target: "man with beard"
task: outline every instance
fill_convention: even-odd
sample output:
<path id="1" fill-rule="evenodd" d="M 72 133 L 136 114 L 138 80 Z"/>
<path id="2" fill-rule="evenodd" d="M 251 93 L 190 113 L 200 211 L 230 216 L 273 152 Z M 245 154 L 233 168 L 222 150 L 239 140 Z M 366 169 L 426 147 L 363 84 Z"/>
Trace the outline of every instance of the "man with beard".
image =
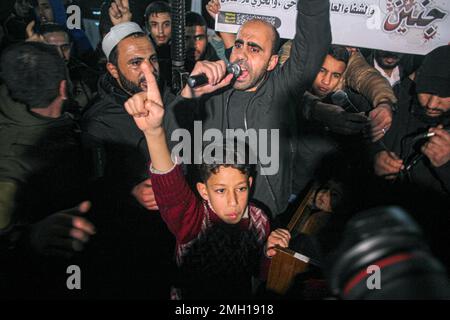
<path id="1" fill-rule="evenodd" d="M 373 50 L 372 54 L 371 54 L 366 58 L 369 64 L 379 71 L 381 75 L 387 79 L 391 85 L 393 87 L 401 82 L 418 68 L 422 60 L 422 56 L 412 55 L 380 50 Z"/>
<path id="2" fill-rule="evenodd" d="M 64 60 L 69 71 L 70 79 L 72 84 L 68 102 L 65 106 L 65 111 L 69 112 L 76 116 L 80 115 L 81 111 L 89 102 L 93 97 L 96 91 L 96 86 L 100 72 L 92 68 L 72 55 L 72 48 L 73 44 L 70 38 L 68 31 L 63 26 L 53 23 L 48 23 L 41 25 L 39 33 L 45 42 L 55 47 L 60 55 Z M 28 28 L 29 36 L 31 39 L 34 35 L 31 28 Z"/>
<path id="3" fill-rule="evenodd" d="M 450 78 L 449 70 L 450 46 L 445 46 L 436 49 L 428 54 L 418 72 L 415 82 L 409 78 L 401 85 L 399 104 L 399 113 L 395 118 L 389 134 L 386 134 L 384 141 L 391 151 L 384 150 L 377 153 L 375 160 L 375 173 L 388 179 L 393 179 L 404 170 L 408 169 L 408 176 L 416 183 L 420 185 L 426 185 L 437 192 L 450 195 L 450 172 L 447 165 L 450 159 L 450 133 L 443 129 L 450 124 L 449 112 L 450 108 L 450 88 L 449 84 Z M 422 155 L 413 163 L 406 160 L 412 155 Z M 429 137 L 424 136 L 428 131 Z M 423 138 L 419 135 L 420 133 L 424 134 Z M 411 92 L 416 92 L 412 97 Z M 408 164 L 412 165 L 409 169 Z"/>
<path id="4" fill-rule="evenodd" d="M 400 87 L 398 113 L 394 119 L 391 129 L 384 138 L 385 147 L 379 146 L 374 158 L 374 166 L 375 174 L 390 183 L 382 184 L 382 189 L 378 185 L 372 194 L 382 196 L 384 203 L 391 203 L 403 205 L 422 224 L 436 251 L 448 252 L 448 248 L 441 248 L 443 243 L 448 244 L 448 237 L 444 243 L 440 236 L 448 233 L 449 222 L 448 211 L 450 207 L 450 135 L 449 131 L 450 119 L 450 46 L 444 46 L 435 49 L 425 57 L 422 66 L 418 69 L 415 81 L 409 78 L 404 79 Z M 448 255 L 439 255 L 448 262 Z M 382 195 L 378 190 L 386 190 Z"/>
<path id="5" fill-rule="evenodd" d="M 111 273 L 109 277 L 113 282 L 120 278 L 119 284 L 115 283 L 104 284 L 107 291 L 98 294 L 116 297 L 121 294 L 131 294 L 135 297 L 154 297 L 167 298 L 168 294 L 167 279 L 164 275 L 170 270 L 171 250 L 173 239 L 157 213 L 158 208 L 154 197 L 151 181 L 148 177 L 146 167 L 150 161 L 144 136 L 124 108 L 124 102 L 134 94 L 147 89 L 145 78 L 140 66 L 145 63 L 157 79 L 159 72 L 158 60 L 154 47 L 142 29 L 135 22 L 125 22 L 112 27 L 109 33 L 103 39 L 102 48 L 108 60 L 106 73 L 100 78 L 98 86 L 98 97 L 91 106 L 86 108 L 82 120 L 82 126 L 86 139 L 97 155 L 95 173 L 97 177 L 94 202 L 102 205 L 100 211 L 105 213 L 104 217 L 98 217 L 97 225 L 105 231 L 102 235 L 106 247 L 112 251 L 105 254 L 117 260 L 109 263 L 117 268 L 99 266 L 99 270 L 106 269 Z M 154 276 L 151 287 L 141 278 Z M 148 243 L 155 245 L 154 250 L 148 250 Z M 116 292 L 110 288 L 116 288 Z"/>
<path id="6" fill-rule="evenodd" d="M 186 15 L 186 28 L 185 32 L 187 57 L 186 70 L 189 72 L 191 72 L 194 66 L 197 61 L 205 60 L 210 61 L 216 61 L 220 60 L 215 50 L 212 45 L 208 42 L 207 27 L 206 21 L 202 16 L 197 13 L 193 12 L 187 12 Z"/>

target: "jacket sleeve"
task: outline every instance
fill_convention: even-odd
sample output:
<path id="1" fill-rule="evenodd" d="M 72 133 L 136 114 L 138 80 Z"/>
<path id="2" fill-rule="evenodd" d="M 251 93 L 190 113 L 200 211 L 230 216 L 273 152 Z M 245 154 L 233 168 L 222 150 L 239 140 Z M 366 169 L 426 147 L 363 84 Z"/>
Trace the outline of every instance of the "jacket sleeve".
<path id="1" fill-rule="evenodd" d="M 176 145 L 177 141 L 172 141 L 171 137 L 174 132 L 179 129 L 184 129 L 192 132 L 193 128 L 192 128 L 194 120 L 196 120 L 197 115 L 200 103 L 198 99 L 186 99 L 179 95 L 172 101 L 172 102 L 165 106 L 165 112 L 163 122 L 164 130 L 165 128 L 167 142 L 170 150 Z"/>
<path id="2" fill-rule="evenodd" d="M 0 181 L 0 233 L 11 225 L 13 217 L 12 218 L 14 207 L 15 196 L 17 189 L 17 184 L 11 181 Z"/>
<path id="3" fill-rule="evenodd" d="M 298 1 L 297 8 L 296 33 L 293 41 L 289 59 L 284 63 L 275 80 L 278 83 L 277 88 L 285 88 L 289 94 L 295 95 L 302 92 L 307 87 L 309 87 L 315 78 L 323 62 L 324 58 L 331 43 L 331 31 L 329 17 L 329 0 L 305 0 L 303 1 Z"/>
<path id="4" fill-rule="evenodd" d="M 202 201 L 197 198 L 186 183 L 181 167 L 178 164 L 174 169 L 168 172 L 160 174 L 155 173 L 151 173 L 152 184 L 156 201 L 158 205 L 162 219 L 164 220 L 171 232 L 175 235 L 177 242 L 181 244 L 186 243 L 196 238 L 200 232 L 205 213 Z"/>
<path id="5" fill-rule="evenodd" d="M 305 119 L 310 121 L 314 120 L 313 117 L 313 112 L 317 105 L 320 102 L 320 98 L 310 93 L 309 91 L 305 91 L 300 105 L 302 114 Z"/>
<path id="6" fill-rule="evenodd" d="M 441 182 L 443 188 L 444 188 L 448 195 L 450 195 L 450 161 L 444 165 L 440 167 L 436 168 L 434 168 L 434 170 L 437 176 Z"/>
<path id="7" fill-rule="evenodd" d="M 359 53 L 354 53 L 351 57 L 344 75 L 344 79 L 345 85 L 350 87 L 368 99 L 374 107 L 383 101 L 388 101 L 395 104 L 397 101 L 396 97 L 390 84 L 376 69 L 369 65 L 362 55 Z"/>

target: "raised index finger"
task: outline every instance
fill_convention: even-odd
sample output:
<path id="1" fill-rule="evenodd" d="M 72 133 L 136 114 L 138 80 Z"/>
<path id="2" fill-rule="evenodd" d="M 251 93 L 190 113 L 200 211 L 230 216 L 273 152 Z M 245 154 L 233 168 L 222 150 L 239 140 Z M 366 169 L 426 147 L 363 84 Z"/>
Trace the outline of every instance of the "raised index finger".
<path id="1" fill-rule="evenodd" d="M 33 20 L 27 25 L 26 29 L 26 33 L 28 38 L 31 38 L 34 34 L 33 28 L 34 28 L 36 22 Z"/>
<path id="2" fill-rule="evenodd" d="M 141 65 L 141 69 L 144 74 L 146 80 L 147 86 L 147 99 L 151 101 L 155 102 L 160 105 L 163 106 L 162 99 L 159 90 L 159 88 L 154 75 L 150 69 L 148 61 L 144 61 Z"/>

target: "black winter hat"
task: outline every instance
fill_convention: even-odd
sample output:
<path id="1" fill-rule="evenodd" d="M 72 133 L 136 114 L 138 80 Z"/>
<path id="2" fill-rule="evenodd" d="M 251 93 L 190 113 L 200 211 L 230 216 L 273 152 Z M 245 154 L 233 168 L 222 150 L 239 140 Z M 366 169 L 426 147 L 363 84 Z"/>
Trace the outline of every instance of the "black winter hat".
<path id="1" fill-rule="evenodd" d="M 430 93 L 435 94 L 441 97 L 450 97 L 450 45 L 446 45 L 437 48 L 427 54 L 420 67 L 417 72 L 416 83 L 416 93 Z"/>

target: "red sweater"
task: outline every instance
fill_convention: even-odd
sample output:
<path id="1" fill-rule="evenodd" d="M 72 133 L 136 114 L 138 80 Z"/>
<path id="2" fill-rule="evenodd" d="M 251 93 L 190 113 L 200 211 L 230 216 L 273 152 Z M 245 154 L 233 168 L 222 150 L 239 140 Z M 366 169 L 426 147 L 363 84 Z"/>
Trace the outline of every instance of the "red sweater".
<path id="1" fill-rule="evenodd" d="M 205 202 L 196 197 L 187 184 L 180 166 L 178 164 L 173 170 L 167 173 L 161 174 L 152 173 L 151 178 L 154 192 L 161 216 L 167 225 L 169 229 L 176 237 L 176 254 L 177 262 L 180 266 L 182 262 L 184 254 L 189 246 L 199 238 L 210 227 L 214 224 L 222 221 L 210 208 Z M 238 225 L 244 229 L 251 230 L 256 235 L 262 249 L 270 232 L 270 226 L 268 218 L 261 209 L 249 204 L 248 217 L 242 218 Z M 263 269 L 267 269 L 267 261 L 263 257 Z M 267 271 L 263 271 L 264 276 Z"/>

